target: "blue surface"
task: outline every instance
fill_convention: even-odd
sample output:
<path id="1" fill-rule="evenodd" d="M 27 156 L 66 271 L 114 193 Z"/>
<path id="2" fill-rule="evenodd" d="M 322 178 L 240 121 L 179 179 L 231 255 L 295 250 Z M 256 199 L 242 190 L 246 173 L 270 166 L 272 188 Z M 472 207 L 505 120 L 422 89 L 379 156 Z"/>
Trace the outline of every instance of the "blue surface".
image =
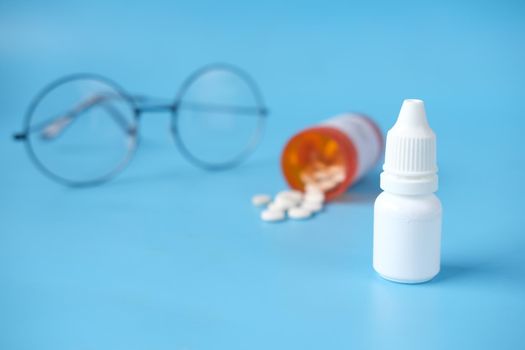
<path id="1" fill-rule="evenodd" d="M 355 4 L 252 2 L 136 3 L 121 1 L 110 4 L 97 0 L 85 2 L 50 1 L 38 3 L 6 1 L 0 2 L 0 189 L 0 349 L 329 349 L 398 348 L 409 349 L 524 348 L 525 296 L 524 134 L 525 130 L 525 8 L 522 2 L 375 2 Z M 30 163 L 22 146 L 11 141 L 10 134 L 20 128 L 28 101 L 44 84 L 68 72 L 91 71 L 111 77 L 130 90 L 171 98 L 189 72 L 211 61 L 229 61 L 244 67 L 259 81 L 272 112 L 265 139 L 255 155 L 242 166 L 229 172 L 207 173 L 192 167 L 177 152 L 167 131 L 168 116 L 153 115 L 142 124 L 143 143 L 132 165 L 117 180 L 97 188 L 74 190 L 61 187 L 41 175 Z M 404 97 L 424 98 L 431 125 L 437 133 L 441 188 L 438 193 L 444 205 L 442 272 L 432 283 L 407 287 L 377 278 L 371 266 L 373 200 L 378 190 L 378 169 L 320 216 L 308 222 L 262 223 L 248 201 L 254 192 L 274 192 L 284 187 L 277 161 L 285 139 L 297 130 L 341 111 L 354 110 L 368 112 L 386 130 L 394 121 Z"/>

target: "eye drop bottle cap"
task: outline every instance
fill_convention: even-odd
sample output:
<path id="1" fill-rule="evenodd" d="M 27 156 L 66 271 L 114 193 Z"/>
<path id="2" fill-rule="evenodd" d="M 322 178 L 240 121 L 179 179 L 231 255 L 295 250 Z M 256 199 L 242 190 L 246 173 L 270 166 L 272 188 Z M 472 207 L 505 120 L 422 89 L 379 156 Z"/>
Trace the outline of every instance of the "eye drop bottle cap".
<path id="1" fill-rule="evenodd" d="M 427 122 L 424 101 L 416 99 L 408 99 L 403 102 L 397 121 L 394 126 L 388 131 L 386 141 L 385 161 L 381 175 L 380 186 L 386 192 L 404 195 L 416 195 L 429 194 L 437 191 L 438 185 L 436 158 L 436 136 Z"/>

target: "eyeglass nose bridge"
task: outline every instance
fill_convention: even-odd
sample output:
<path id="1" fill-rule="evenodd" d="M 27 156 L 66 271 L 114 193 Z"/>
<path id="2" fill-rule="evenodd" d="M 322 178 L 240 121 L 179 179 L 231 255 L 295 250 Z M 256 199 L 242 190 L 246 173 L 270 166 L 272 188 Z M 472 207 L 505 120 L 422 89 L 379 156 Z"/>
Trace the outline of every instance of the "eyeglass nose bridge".
<path id="1" fill-rule="evenodd" d="M 176 104 L 172 103 L 170 104 L 150 104 L 137 107 L 135 111 L 137 113 L 136 114 L 140 115 L 144 113 L 155 113 L 172 112 L 176 110 Z"/>
<path id="2" fill-rule="evenodd" d="M 140 116 L 145 113 L 153 113 L 174 112 L 177 108 L 177 103 L 172 101 L 149 96 L 145 95 L 130 95 L 131 99 L 134 103 L 135 111 L 136 116 Z"/>

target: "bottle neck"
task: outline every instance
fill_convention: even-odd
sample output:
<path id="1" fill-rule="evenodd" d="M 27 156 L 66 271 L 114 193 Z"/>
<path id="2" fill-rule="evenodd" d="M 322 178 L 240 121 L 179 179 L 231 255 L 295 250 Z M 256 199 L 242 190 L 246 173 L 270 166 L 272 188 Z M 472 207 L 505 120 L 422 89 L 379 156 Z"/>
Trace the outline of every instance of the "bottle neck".
<path id="1" fill-rule="evenodd" d="M 434 174 L 422 176 L 404 176 L 396 174 L 393 174 L 387 171 L 383 171 L 380 176 L 380 188 L 386 192 L 402 195 L 427 195 L 436 192 L 438 188 L 438 178 L 437 174 Z"/>

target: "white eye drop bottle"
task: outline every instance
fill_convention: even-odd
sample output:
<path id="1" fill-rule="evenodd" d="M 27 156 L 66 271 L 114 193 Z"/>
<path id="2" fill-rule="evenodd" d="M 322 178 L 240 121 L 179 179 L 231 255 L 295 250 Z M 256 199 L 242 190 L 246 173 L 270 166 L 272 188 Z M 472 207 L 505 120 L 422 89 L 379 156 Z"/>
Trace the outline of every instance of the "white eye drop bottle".
<path id="1" fill-rule="evenodd" d="M 386 142 L 385 161 L 380 179 L 380 186 L 383 191 L 376 199 L 374 209 L 373 267 L 380 276 L 388 280 L 403 283 L 420 283 L 430 280 L 438 274 L 440 269 L 440 253 L 442 210 L 440 201 L 434 194 L 438 187 L 436 159 L 436 138 L 427 121 L 423 100 L 408 99 L 403 102 L 396 124 L 388 132 Z"/>

